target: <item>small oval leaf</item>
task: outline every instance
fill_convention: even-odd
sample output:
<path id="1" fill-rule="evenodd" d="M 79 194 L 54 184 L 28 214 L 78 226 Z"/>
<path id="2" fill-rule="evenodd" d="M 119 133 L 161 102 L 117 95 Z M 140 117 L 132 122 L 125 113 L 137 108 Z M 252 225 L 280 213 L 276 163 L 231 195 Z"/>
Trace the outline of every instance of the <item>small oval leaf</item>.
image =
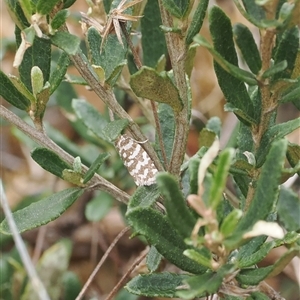
<path id="1" fill-rule="evenodd" d="M 147 67 L 142 67 L 139 71 L 132 75 L 130 81 L 130 85 L 132 89 L 137 96 L 149 99 L 153 101 L 169 104 L 174 110 L 177 113 L 181 111 L 183 107 L 183 104 L 179 94 L 178 90 L 173 83 L 171 79 L 166 72 L 157 73 L 154 69 Z"/>

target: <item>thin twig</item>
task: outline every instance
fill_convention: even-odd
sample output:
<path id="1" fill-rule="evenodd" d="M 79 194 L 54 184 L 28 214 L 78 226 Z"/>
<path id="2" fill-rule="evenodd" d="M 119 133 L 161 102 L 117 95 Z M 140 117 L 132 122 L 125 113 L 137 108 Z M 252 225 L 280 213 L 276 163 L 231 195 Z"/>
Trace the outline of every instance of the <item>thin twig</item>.
<path id="1" fill-rule="evenodd" d="M 152 110 L 154 118 L 156 130 L 158 135 L 159 142 L 162 155 L 164 162 L 165 169 L 168 170 L 168 162 L 167 158 L 163 141 L 161 128 L 157 111 L 157 107 L 155 102 L 151 100 L 150 101 Z M 124 22 L 120 22 L 120 26 L 124 35 L 133 55 L 134 61 L 136 66 L 139 71 L 142 67 L 142 63 L 136 50 L 132 42 L 129 34 L 126 28 L 126 24 Z"/>
<path id="2" fill-rule="evenodd" d="M 127 271 L 122 277 L 117 284 L 110 293 L 105 299 L 106 300 L 108 300 L 113 299 L 113 298 L 116 294 L 123 286 L 126 280 L 130 274 L 135 268 L 146 256 L 148 252 L 143 252 L 133 263 L 129 269 Z"/>
<path id="3" fill-rule="evenodd" d="M 43 244 L 45 240 L 45 238 L 47 231 L 47 226 L 43 226 L 39 228 L 35 244 L 35 247 L 33 252 L 32 259 L 33 263 L 36 264 L 41 255 L 43 247 Z"/>
<path id="4" fill-rule="evenodd" d="M 32 288 L 38 296 L 40 300 L 51 300 L 41 280 L 40 279 L 28 253 L 25 245 L 18 231 L 18 229 L 13 217 L 12 213 L 9 207 L 7 199 L 3 188 L 2 181 L 0 178 L 0 191 L 1 205 L 3 209 L 5 215 L 15 243 L 17 249 L 31 282 Z"/>
<path id="5" fill-rule="evenodd" d="M 140 69 L 142 67 L 142 63 L 140 59 L 138 54 L 135 49 L 129 34 L 126 28 L 126 23 L 124 22 L 119 22 L 120 24 L 120 26 L 125 37 L 128 45 L 131 50 L 131 51 L 133 55 L 134 61 L 135 63 L 137 68 Z"/>
<path id="6" fill-rule="evenodd" d="M 0 105 L 0 114 L 4 119 L 13 124 L 20 130 L 29 137 L 40 145 L 47 148 L 51 150 L 61 157 L 65 161 L 72 165 L 74 161 L 74 157 L 66 152 L 56 144 L 47 136 L 43 133 L 38 131 L 34 128 L 25 122 L 13 113 L 4 107 L 5 106 Z M 96 173 L 89 183 L 91 186 L 91 188 L 99 189 L 106 192 L 110 194 L 117 200 L 122 202 L 126 204 L 129 199 L 129 195 Z M 86 172 L 89 168 L 82 164 L 82 169 Z"/>
<path id="7" fill-rule="evenodd" d="M 285 298 L 283 297 L 277 292 L 269 285 L 264 281 L 263 281 L 259 283 L 258 287 L 259 291 L 267 295 L 270 299 L 275 300 L 285 300 Z"/>
<path id="8" fill-rule="evenodd" d="M 99 262 L 86 282 L 78 296 L 77 296 L 75 300 L 81 300 L 84 295 L 87 289 L 90 285 L 101 267 L 112 250 L 121 237 L 128 231 L 130 230 L 130 227 L 126 227 L 118 234 L 111 244 L 107 250 L 104 254 Z"/>

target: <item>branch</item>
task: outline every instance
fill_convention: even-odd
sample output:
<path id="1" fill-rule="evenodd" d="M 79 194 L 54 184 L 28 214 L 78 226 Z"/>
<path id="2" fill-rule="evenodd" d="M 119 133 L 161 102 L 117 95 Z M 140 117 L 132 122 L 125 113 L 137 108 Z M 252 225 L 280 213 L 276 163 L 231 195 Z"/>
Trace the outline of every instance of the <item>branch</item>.
<path id="1" fill-rule="evenodd" d="M 99 97 L 113 112 L 121 118 L 129 120 L 129 129 L 135 139 L 139 141 L 143 141 L 148 140 L 142 133 L 139 127 L 127 113 L 120 105 L 117 101 L 111 87 L 103 87 L 93 73 L 89 67 L 89 64 L 83 54 L 80 52 L 76 54 L 71 56 L 70 57 L 76 68 L 80 74 Z M 146 151 L 149 155 L 153 161 L 156 167 L 159 171 L 163 171 L 163 167 L 155 151 L 150 143 L 146 142 L 143 146 Z"/>
<path id="2" fill-rule="evenodd" d="M 64 160 L 73 166 L 74 157 L 66 152 L 56 144 L 46 135 L 42 132 L 38 131 L 34 128 L 25 122 L 13 113 L 4 107 L 5 106 L 0 105 L 0 114 L 4 119 L 13 124 L 20 130 L 29 137 L 40 145 L 51 150 L 61 157 Z M 107 192 L 112 195 L 115 199 L 124 203 L 127 203 L 129 199 L 129 195 L 115 186 L 105 179 L 96 173 L 93 178 L 89 182 L 92 188 L 96 186 L 98 188 L 103 191 Z M 82 169 L 86 172 L 88 169 L 88 167 L 82 164 Z"/>
<path id="3" fill-rule="evenodd" d="M 189 105 L 188 100 L 189 91 L 185 71 L 185 61 L 187 49 L 183 37 L 177 33 L 169 32 L 165 34 L 169 56 L 171 61 L 175 82 L 178 89 L 180 97 L 183 102 L 183 108 L 175 117 L 176 123 L 174 141 L 171 159 L 170 161 L 169 172 L 177 176 L 180 174 L 180 169 L 186 150 L 187 140 L 189 129 Z M 161 0 L 159 0 L 159 4 L 163 25 L 170 28 L 173 28 L 173 19 L 169 12 L 163 7 Z"/>

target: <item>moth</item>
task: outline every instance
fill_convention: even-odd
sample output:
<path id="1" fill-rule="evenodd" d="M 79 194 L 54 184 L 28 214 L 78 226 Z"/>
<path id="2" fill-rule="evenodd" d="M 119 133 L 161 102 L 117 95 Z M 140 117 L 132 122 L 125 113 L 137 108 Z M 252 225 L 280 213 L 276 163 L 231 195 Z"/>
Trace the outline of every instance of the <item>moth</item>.
<path id="1" fill-rule="evenodd" d="M 158 172 L 158 171 L 153 162 L 146 151 L 142 147 L 139 142 L 127 135 L 121 135 L 115 140 L 115 145 L 118 151 L 120 156 L 122 159 L 130 174 L 133 178 L 137 186 L 147 185 L 146 186 L 151 185 L 155 183 L 155 176 Z"/>

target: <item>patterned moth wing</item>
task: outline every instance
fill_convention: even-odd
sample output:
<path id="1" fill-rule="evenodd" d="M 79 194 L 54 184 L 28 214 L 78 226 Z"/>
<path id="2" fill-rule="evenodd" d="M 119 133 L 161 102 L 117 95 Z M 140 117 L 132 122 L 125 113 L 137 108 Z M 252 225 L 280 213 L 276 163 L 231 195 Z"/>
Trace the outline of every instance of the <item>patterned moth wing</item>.
<path id="1" fill-rule="evenodd" d="M 153 162 L 146 151 L 142 147 L 139 143 L 127 135 L 121 135 L 115 140 L 115 145 L 122 159 L 130 174 L 133 178 L 137 186 L 146 185 L 151 185 L 155 183 L 155 176 L 158 172 Z"/>

